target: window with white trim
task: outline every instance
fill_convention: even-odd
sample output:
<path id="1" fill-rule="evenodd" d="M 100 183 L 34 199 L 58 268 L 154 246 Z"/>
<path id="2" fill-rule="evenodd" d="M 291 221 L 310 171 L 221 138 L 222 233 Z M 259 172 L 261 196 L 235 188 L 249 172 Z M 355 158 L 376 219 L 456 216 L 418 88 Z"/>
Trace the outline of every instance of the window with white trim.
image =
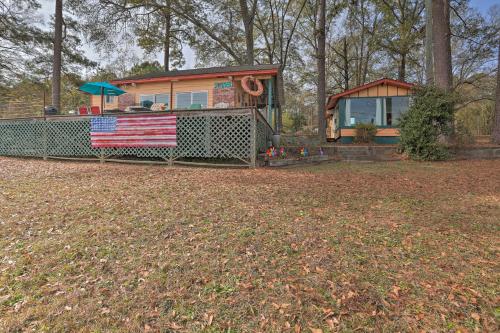
<path id="1" fill-rule="evenodd" d="M 345 126 L 355 126 L 360 123 L 369 124 L 373 124 L 379 126 L 398 126 L 401 116 L 409 109 L 409 96 L 390 96 L 388 97 L 368 97 L 350 98 L 346 99 L 345 110 Z"/>
<path id="2" fill-rule="evenodd" d="M 148 104 L 161 103 L 165 104 L 165 106 L 169 106 L 170 100 L 170 95 L 168 94 L 152 94 L 148 95 L 141 95 L 140 98 L 140 105 L 144 105 L 144 103 Z"/>
<path id="3" fill-rule="evenodd" d="M 208 92 L 193 92 L 192 95 L 192 104 L 197 104 L 201 105 L 201 108 L 206 108 L 208 104 Z"/>
<path id="4" fill-rule="evenodd" d="M 208 107 L 208 91 L 200 91 L 198 92 L 182 92 L 176 93 L 176 98 L 175 103 L 177 109 L 188 109 L 195 105 L 200 105 L 202 109 Z"/>

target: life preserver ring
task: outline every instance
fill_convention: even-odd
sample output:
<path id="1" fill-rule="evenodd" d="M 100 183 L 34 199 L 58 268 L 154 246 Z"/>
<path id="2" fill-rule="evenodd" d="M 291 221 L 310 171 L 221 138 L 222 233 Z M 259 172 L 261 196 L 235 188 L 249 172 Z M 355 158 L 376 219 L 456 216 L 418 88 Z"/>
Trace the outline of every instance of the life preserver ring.
<path id="1" fill-rule="evenodd" d="M 257 97 L 263 94 L 264 90 L 264 88 L 262 82 L 258 79 L 257 79 L 252 76 L 246 76 L 242 78 L 241 82 L 243 90 L 247 93 L 253 96 Z M 254 90 L 250 89 L 249 82 L 251 81 L 257 86 L 257 90 Z"/>

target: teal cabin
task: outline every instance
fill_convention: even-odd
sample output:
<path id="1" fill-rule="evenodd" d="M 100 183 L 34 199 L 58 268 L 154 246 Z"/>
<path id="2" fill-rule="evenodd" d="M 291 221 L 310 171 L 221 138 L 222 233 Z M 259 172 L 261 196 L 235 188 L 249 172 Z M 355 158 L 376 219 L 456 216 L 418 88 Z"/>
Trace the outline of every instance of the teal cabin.
<path id="1" fill-rule="evenodd" d="M 399 142 L 399 123 L 401 115 L 408 110 L 410 99 L 414 85 L 406 82 L 384 78 L 367 84 L 350 89 L 338 94 L 329 97 L 327 103 L 326 118 L 327 116 L 327 137 L 328 141 L 334 141 L 342 143 L 353 143 L 356 135 L 356 125 L 361 123 L 366 124 L 374 124 L 377 128 L 375 143 L 384 144 L 394 144 Z"/>

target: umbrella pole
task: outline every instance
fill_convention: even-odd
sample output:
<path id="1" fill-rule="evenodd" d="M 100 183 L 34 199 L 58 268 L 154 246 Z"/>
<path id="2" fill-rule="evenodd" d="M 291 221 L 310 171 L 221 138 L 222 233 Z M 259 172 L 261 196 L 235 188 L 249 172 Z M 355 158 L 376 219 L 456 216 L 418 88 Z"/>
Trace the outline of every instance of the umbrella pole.
<path id="1" fill-rule="evenodd" d="M 103 115 L 104 100 L 103 95 L 104 97 L 104 89 L 105 88 L 101 87 L 101 108 L 100 112 L 102 117 Z"/>

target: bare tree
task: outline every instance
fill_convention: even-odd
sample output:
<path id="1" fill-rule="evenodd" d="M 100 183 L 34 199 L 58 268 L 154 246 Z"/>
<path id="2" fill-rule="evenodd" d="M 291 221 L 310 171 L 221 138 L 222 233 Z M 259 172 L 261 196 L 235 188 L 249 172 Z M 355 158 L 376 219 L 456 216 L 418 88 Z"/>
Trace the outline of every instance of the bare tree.
<path id="1" fill-rule="evenodd" d="M 257 7 L 257 0 L 250 1 L 250 8 L 247 0 L 239 0 L 240 4 L 240 9 L 243 23 L 245 31 L 246 51 L 246 63 L 253 66 L 254 60 L 254 35 L 253 37 L 254 23 L 255 15 Z"/>
<path id="2" fill-rule="evenodd" d="M 62 50 L 62 43 L 63 35 L 62 37 L 63 15 L 63 0 L 56 0 L 55 9 L 55 24 L 54 29 L 53 52 L 52 82 L 52 105 L 56 107 L 58 111 L 60 111 L 61 105 L 60 101 L 61 89 L 61 82 Z"/>
<path id="3" fill-rule="evenodd" d="M 287 1 L 275 0 L 265 0 L 262 7 L 256 13 L 255 27 L 261 35 L 263 39 L 263 46 L 262 55 L 266 62 L 272 64 L 276 63 L 280 64 L 280 68 L 277 79 L 277 93 L 281 109 L 286 105 L 285 96 L 284 78 L 283 73 L 288 64 L 290 54 L 294 51 L 292 47 L 292 42 L 301 16 L 306 4 L 306 0 Z M 282 113 L 280 109 L 277 115 L 277 131 L 280 132 L 282 121 Z"/>
<path id="4" fill-rule="evenodd" d="M 492 142 L 497 143 L 495 144 L 500 144 L 500 39 L 499 41 L 498 52 L 497 75 L 496 89 L 495 112 L 495 121 L 493 125 L 492 136 Z"/>
<path id="5" fill-rule="evenodd" d="M 349 3 L 346 23 L 348 32 L 349 46 L 352 50 L 352 57 L 353 67 L 351 77 L 354 80 L 353 85 L 357 86 L 365 84 L 368 78 L 369 73 L 374 54 L 377 51 L 375 47 L 377 43 L 374 38 L 375 32 L 380 29 L 380 15 L 375 9 L 372 2 L 365 0 L 360 0 Z"/>
<path id="6" fill-rule="evenodd" d="M 376 10 L 382 13 L 381 23 L 377 30 L 371 32 L 379 45 L 398 66 L 398 79 L 403 81 L 406 80 L 408 63 L 412 54 L 412 50 L 421 46 L 423 37 L 423 25 L 422 14 L 424 10 L 424 5 L 421 0 L 403 1 L 399 1 L 377 0 Z"/>
<path id="7" fill-rule="evenodd" d="M 318 21 L 317 37 L 318 41 L 317 62 L 318 80 L 317 93 L 318 131 L 320 142 L 326 141 L 326 120 L 324 116 L 325 111 L 326 93 L 326 81 L 325 77 L 326 65 L 326 0 L 319 0 L 318 13 Z"/>
<path id="8" fill-rule="evenodd" d="M 452 89 L 452 74 L 451 51 L 451 45 L 450 41 L 451 37 L 450 24 L 450 13 L 449 0 L 434 0 L 432 3 L 432 24 L 433 44 L 434 76 L 435 84 L 440 88 L 449 91 Z"/>

